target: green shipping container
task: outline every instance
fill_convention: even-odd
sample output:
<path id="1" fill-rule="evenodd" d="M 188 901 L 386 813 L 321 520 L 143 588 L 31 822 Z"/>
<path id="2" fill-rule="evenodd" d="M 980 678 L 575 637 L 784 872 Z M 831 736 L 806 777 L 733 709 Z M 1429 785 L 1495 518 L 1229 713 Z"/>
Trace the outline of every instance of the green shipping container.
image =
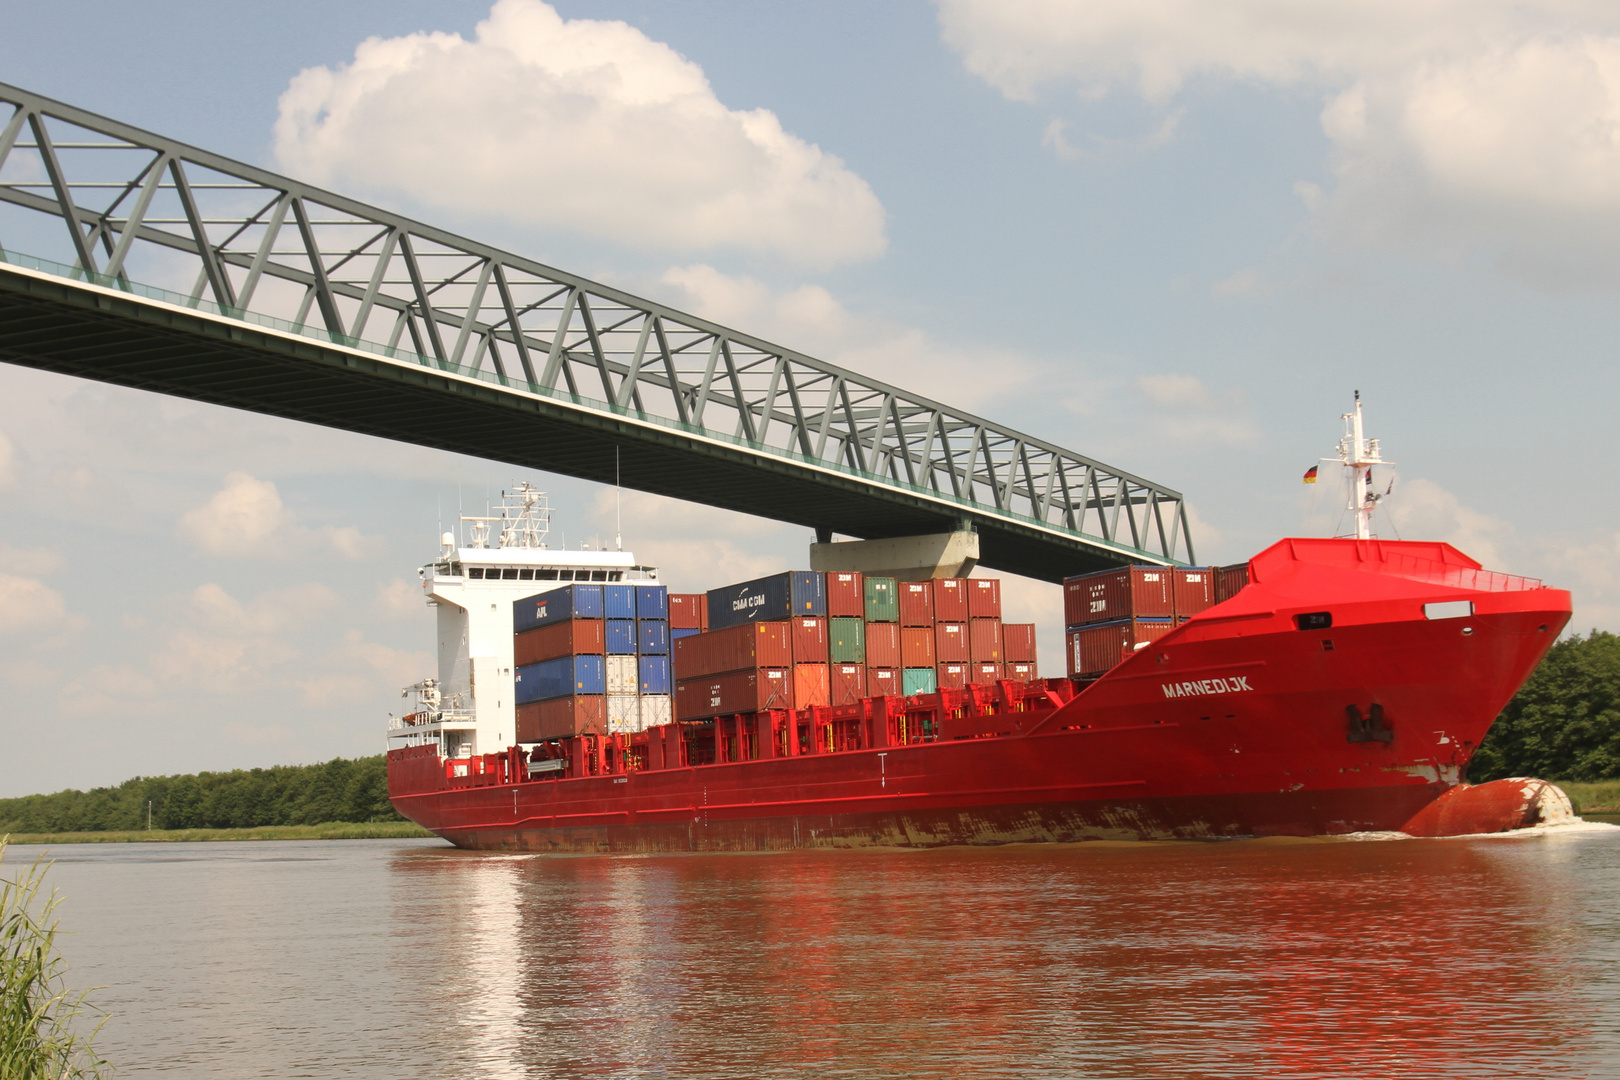
<path id="1" fill-rule="evenodd" d="M 830 620 L 830 652 L 831 662 L 837 664 L 866 664 L 864 620 L 857 618 L 835 617 Z"/>
<path id="2" fill-rule="evenodd" d="M 919 694 L 935 693 L 937 689 L 937 675 L 935 667 L 909 668 L 903 669 L 903 693 L 908 696 Z"/>
<path id="3" fill-rule="evenodd" d="M 897 584 L 895 578 L 868 576 L 864 578 L 865 602 L 865 622 L 899 622 L 899 605 Z"/>

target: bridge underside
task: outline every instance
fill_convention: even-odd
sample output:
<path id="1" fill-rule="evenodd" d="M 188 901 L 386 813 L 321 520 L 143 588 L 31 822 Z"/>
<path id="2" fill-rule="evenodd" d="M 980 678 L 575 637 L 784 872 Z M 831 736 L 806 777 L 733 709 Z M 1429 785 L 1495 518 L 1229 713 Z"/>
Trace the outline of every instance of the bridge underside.
<path id="1" fill-rule="evenodd" d="M 949 532 L 968 520 L 980 534 L 981 565 L 1049 581 L 1130 561 L 1130 555 L 906 493 L 690 436 L 678 429 L 646 426 L 451 376 L 433 368 L 399 363 L 322 344 L 79 286 L 74 282 L 19 274 L 0 266 L 0 361 L 426 446 L 607 484 L 614 483 L 616 449 L 623 486 L 865 539 Z"/>

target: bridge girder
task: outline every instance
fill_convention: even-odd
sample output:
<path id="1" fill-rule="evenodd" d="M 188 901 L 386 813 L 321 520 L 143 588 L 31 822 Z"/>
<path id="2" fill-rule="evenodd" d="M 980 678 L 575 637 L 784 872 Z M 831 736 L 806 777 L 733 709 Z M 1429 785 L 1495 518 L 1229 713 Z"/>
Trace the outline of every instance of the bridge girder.
<path id="1" fill-rule="evenodd" d="M 1047 442 L 769 342 L 308 185 L 0 83 L 0 206 L 56 219 L 57 260 L 0 249 L 0 359 L 612 483 L 616 447 L 627 486 L 865 538 L 935 532 L 969 523 L 980 531 L 983 565 L 1049 579 L 1113 563 L 1192 561 L 1190 528 L 1181 494 Z M 164 290 L 141 279 L 174 280 L 178 262 L 192 281 L 190 290 Z"/>

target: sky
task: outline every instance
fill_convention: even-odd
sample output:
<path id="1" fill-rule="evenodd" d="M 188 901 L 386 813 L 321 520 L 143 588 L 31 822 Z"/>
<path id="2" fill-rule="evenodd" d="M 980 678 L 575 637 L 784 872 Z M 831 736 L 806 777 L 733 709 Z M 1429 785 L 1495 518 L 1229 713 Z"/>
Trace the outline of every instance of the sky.
<path id="1" fill-rule="evenodd" d="M 1620 628 L 1620 522 L 1611 493 L 1620 369 L 1612 360 L 1620 249 L 1620 8 L 1590 2 L 1253 0 L 773 2 L 171 3 L 57 3 L 0 5 L 0 80 L 324 186 L 963 406 L 1185 493 L 1200 562 L 1238 562 L 1285 535 L 1329 535 L 1342 526 L 1336 484 L 1301 485 L 1303 470 L 1332 452 L 1355 390 L 1393 468 L 1380 534 L 1451 541 L 1489 566 L 1573 590 L 1576 630 Z M 485 461 L 0 365 L 0 797 L 177 772 L 307 762 L 378 752 L 401 686 L 432 673 L 432 619 L 414 581 L 443 524 L 520 478 L 552 492 L 555 539 L 571 546 L 612 534 L 613 491 Z M 696 590 L 807 563 L 806 530 L 626 491 L 623 541 L 678 589 Z M 1057 587 L 1011 582 L 1008 617 L 1038 622 L 1044 670 L 1062 671 Z M 29 252 L 31 232 L 0 243 Z"/>

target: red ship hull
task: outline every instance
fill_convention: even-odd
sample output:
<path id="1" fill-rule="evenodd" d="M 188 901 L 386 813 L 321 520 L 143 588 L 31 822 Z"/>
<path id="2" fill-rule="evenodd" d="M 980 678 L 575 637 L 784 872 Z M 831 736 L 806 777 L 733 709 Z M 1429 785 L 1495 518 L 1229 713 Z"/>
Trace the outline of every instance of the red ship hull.
<path id="1" fill-rule="evenodd" d="M 390 752 L 390 795 L 400 813 L 463 847 L 525 851 L 709 851 L 1328 834 L 1404 830 L 1419 834 L 1496 831 L 1535 817 L 1523 798 L 1468 798 L 1464 769 L 1492 722 L 1558 636 L 1570 615 L 1569 593 L 1486 572 L 1446 544 L 1300 540 L 1280 542 L 1251 561 L 1251 585 L 1131 656 L 1066 702 L 1064 693 L 1002 698 L 1007 709 L 958 708 L 919 742 L 897 734 L 892 715 L 925 705 L 915 699 L 865 712 L 857 749 L 691 766 L 634 768 L 612 773 L 514 780 L 521 759 L 470 776 L 451 776 L 431 747 Z"/>

